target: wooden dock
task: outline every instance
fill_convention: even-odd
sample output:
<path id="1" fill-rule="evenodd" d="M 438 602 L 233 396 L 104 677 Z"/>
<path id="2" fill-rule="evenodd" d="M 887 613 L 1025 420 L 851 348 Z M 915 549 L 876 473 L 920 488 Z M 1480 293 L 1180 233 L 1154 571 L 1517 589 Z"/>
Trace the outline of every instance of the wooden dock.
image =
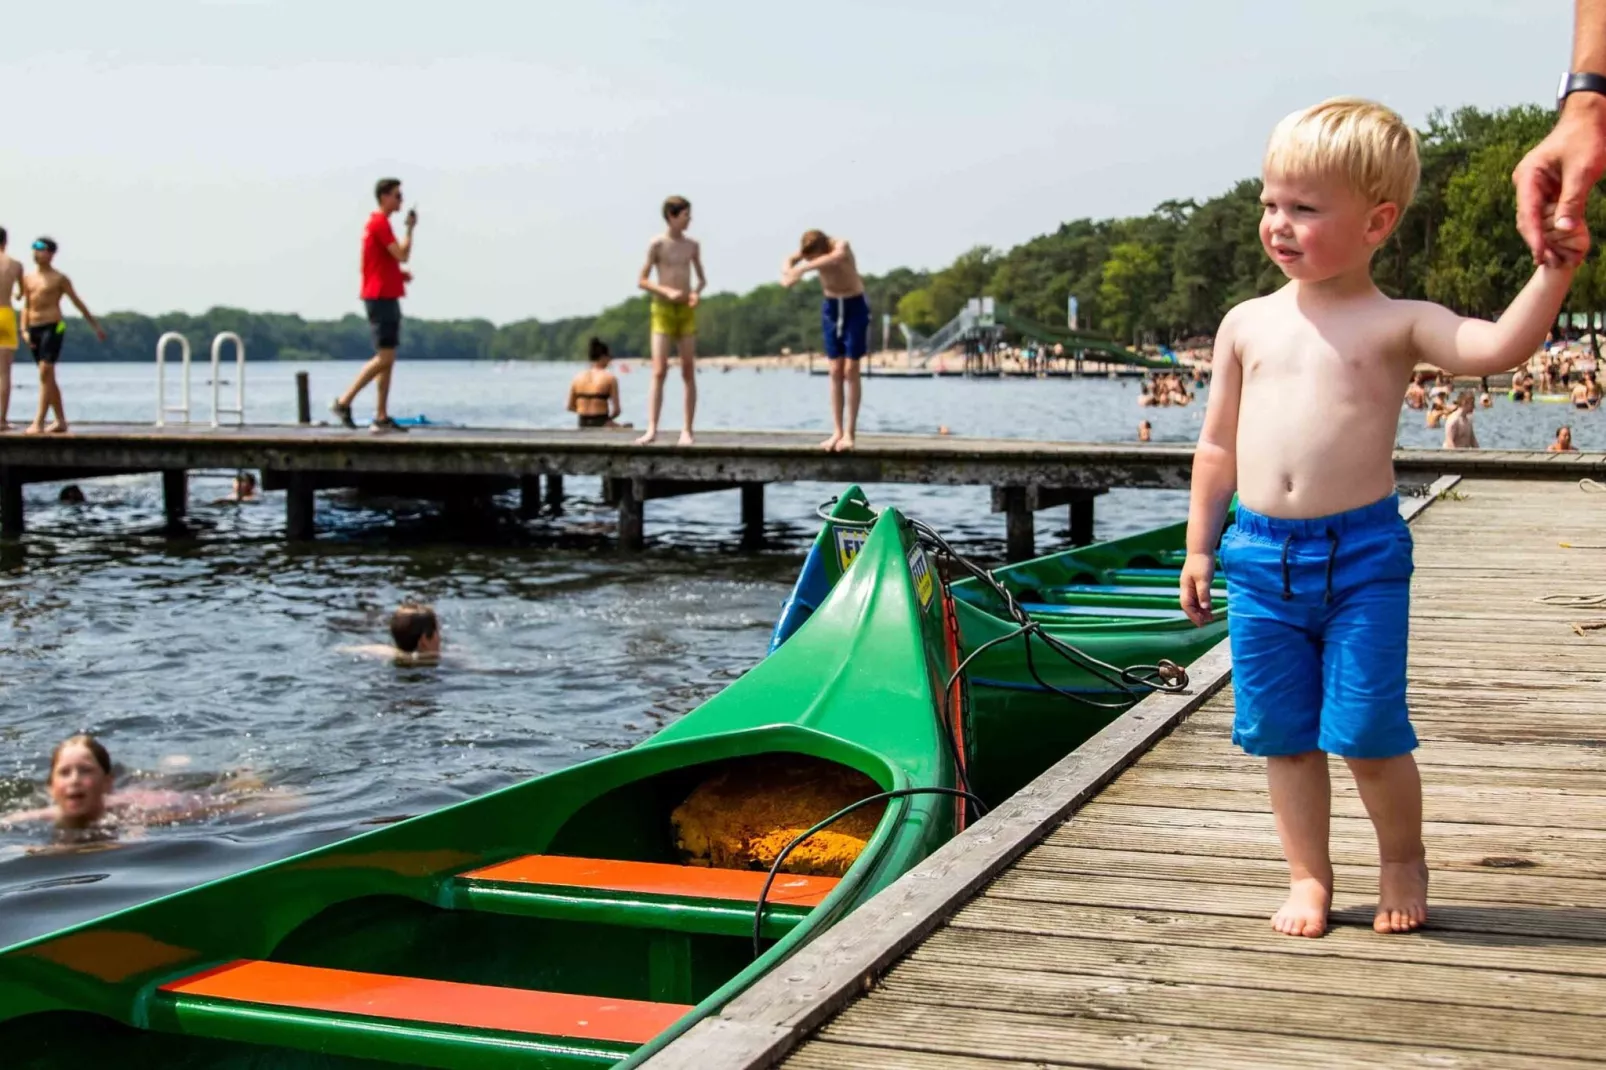
<path id="1" fill-rule="evenodd" d="M 1231 748 L 1230 657 L 1223 645 L 1195 666 L 1191 696 L 1152 696 L 1038 781 L 646 1064 L 654 1070 L 731 1070 L 783 1065 L 788 1070 L 1023 1070 L 1052 1067 L 1584 1068 L 1606 1066 L 1606 663 L 1606 496 L 1575 484 L 1464 480 L 1416 520 L 1410 692 L 1426 795 L 1426 840 L 1433 873 L 1429 929 L 1407 936 L 1379 936 L 1370 929 L 1376 874 L 1375 840 L 1346 771 L 1335 762 L 1333 852 L 1337 872 L 1336 929 L 1318 941 L 1279 936 L 1266 923 L 1284 893 L 1285 874 L 1258 763 Z"/>
<path id="2" fill-rule="evenodd" d="M 562 506 L 564 476 L 602 477 L 607 499 L 618 507 L 621 545 L 632 551 L 643 543 L 646 501 L 685 494 L 740 490 L 742 524 L 751 537 L 762 533 L 764 485 L 775 482 L 882 483 L 989 486 L 993 511 L 1004 514 L 1007 556 L 1014 561 L 1034 554 L 1034 513 L 1045 508 L 1068 508 L 1072 543 L 1092 541 L 1095 499 L 1112 487 L 1185 489 L 1189 485 L 1192 447 L 1127 444 L 1088 444 L 928 435 L 865 435 L 849 454 L 820 451 L 818 433 L 753 431 L 705 432 L 691 448 L 665 442 L 637 447 L 633 431 L 422 428 L 385 436 L 316 425 L 222 427 L 80 424 L 69 435 L 0 435 L 0 535 L 18 536 L 25 526 L 22 489 L 26 483 L 162 472 L 168 522 L 180 527 L 187 508 L 187 472 L 199 469 L 257 469 L 266 489 L 285 491 L 288 535 L 294 540 L 314 537 L 316 491 L 351 486 L 390 495 L 450 501 L 482 499 L 517 488 L 525 513 Z M 1444 473 L 1550 479 L 1606 478 L 1606 453 L 1408 450 L 1395 455 L 1403 479 L 1431 480 Z"/>

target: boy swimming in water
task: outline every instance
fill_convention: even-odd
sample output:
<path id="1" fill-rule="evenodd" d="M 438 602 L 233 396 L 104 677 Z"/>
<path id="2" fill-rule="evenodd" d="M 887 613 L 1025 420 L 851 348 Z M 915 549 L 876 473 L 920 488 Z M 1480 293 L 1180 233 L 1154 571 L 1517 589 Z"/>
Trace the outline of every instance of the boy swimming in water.
<path id="1" fill-rule="evenodd" d="M 783 263 L 780 280 L 783 287 L 790 287 L 811 271 L 818 272 L 823 292 L 822 323 L 825 351 L 829 364 L 833 434 L 820 445 L 826 450 L 845 451 L 854 448 L 861 397 L 860 360 L 867 354 L 871 312 L 853 252 L 846 239 L 832 238 L 818 230 L 809 230 L 802 235 L 799 251 L 789 255 Z"/>
<path id="2" fill-rule="evenodd" d="M 1291 281 L 1276 293 L 1235 306 L 1223 320 L 1215 342 L 1214 384 L 1195 456 L 1181 605 L 1198 624 L 1208 623 L 1217 544 L 1228 583 L 1236 713 L 1233 742 L 1266 761 L 1271 805 L 1290 872 L 1290 894 L 1271 922 L 1283 934 L 1314 937 L 1326 932 L 1334 880 L 1329 851 L 1329 753 L 1347 761 L 1378 837 L 1381 876 L 1373 928 L 1384 933 L 1415 930 L 1426 921 L 1428 874 L 1422 840 L 1421 784 L 1411 753 L 1418 742 L 1407 715 L 1406 682 L 1411 537 L 1398 512 L 1392 463 L 1400 399 L 1414 365 L 1422 361 L 1466 377 L 1511 369 L 1535 349 L 1555 318 L 1589 240 L 1581 228 L 1554 235 L 1569 264 L 1541 266 L 1497 323 L 1467 319 L 1432 303 L 1389 299 L 1371 281 L 1370 262 L 1412 199 L 1420 175 L 1415 134 L 1395 112 L 1371 102 L 1341 97 L 1288 116 L 1275 128 L 1264 157 L 1260 235 L 1265 251 Z M 1240 495 L 1235 525 L 1221 535 L 1234 490 Z"/>
<path id="3" fill-rule="evenodd" d="M 338 652 L 392 660 L 399 663 L 426 665 L 438 664 L 441 656 L 441 636 L 438 620 L 432 607 L 413 602 L 403 602 L 393 613 L 388 623 L 393 645 L 369 644 L 337 648 Z"/>
<path id="4" fill-rule="evenodd" d="M 639 288 L 650 294 L 652 377 L 649 390 L 649 411 L 647 428 L 636 444 L 648 444 L 656 440 L 671 344 L 677 346 L 684 388 L 684 424 L 678 440 L 681 446 L 694 444 L 693 428 L 697 395 L 695 376 L 696 344 L 696 309 L 706 282 L 698 243 L 685 235 L 691 221 L 691 204 L 684 197 L 672 196 L 661 207 L 667 229 L 651 241 L 638 281 Z M 697 276 L 695 288 L 691 282 L 693 270 Z"/>

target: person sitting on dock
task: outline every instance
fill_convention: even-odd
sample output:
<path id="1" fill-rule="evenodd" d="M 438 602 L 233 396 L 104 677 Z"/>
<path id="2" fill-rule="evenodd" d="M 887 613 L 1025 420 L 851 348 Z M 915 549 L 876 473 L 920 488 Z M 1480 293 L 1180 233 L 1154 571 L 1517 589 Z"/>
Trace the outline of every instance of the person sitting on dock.
<path id="1" fill-rule="evenodd" d="M 1571 430 L 1569 426 L 1563 425 L 1557 429 L 1554 440 L 1547 446 L 1546 451 L 1554 453 L 1565 452 L 1576 452 L 1576 448 L 1573 443 Z"/>
<path id="2" fill-rule="evenodd" d="M 813 228 L 802 235 L 799 250 L 784 259 L 780 279 L 782 287 L 791 287 L 809 272 L 818 272 L 823 294 L 821 319 L 825 354 L 829 364 L 832 435 L 820 444 L 824 450 L 843 451 L 854 449 L 862 389 L 859 363 L 868 351 L 871 311 L 852 249 L 846 239 L 829 237 L 822 231 Z"/>
<path id="3" fill-rule="evenodd" d="M 621 404 L 618 379 L 608 368 L 611 358 L 609 347 L 600 338 L 592 337 L 587 345 L 590 367 L 582 371 L 572 380 L 566 409 L 577 414 L 579 428 L 619 427 L 616 421 L 621 412 Z"/>
<path id="4" fill-rule="evenodd" d="M 1473 415 L 1475 408 L 1475 397 L 1472 391 L 1466 389 L 1458 397 L 1456 406 L 1451 409 L 1444 422 L 1444 436 L 1443 447 L 1447 449 L 1479 448 L 1473 423 Z"/>
<path id="5" fill-rule="evenodd" d="M 377 208 L 366 223 L 361 246 L 361 295 L 372 333 L 376 354 L 366 363 L 346 392 L 333 402 L 330 408 L 345 428 L 356 429 L 351 408 L 358 394 L 371 382 L 376 381 L 376 408 L 371 430 L 376 433 L 404 431 L 388 413 L 389 391 L 402 325 L 400 301 L 412 276 L 401 267 L 410 261 L 417 218 L 416 210 L 409 210 L 405 218 L 405 236 L 398 242 L 388 219 L 402 207 L 403 198 L 400 179 L 383 178 L 375 185 Z"/>
<path id="6" fill-rule="evenodd" d="M 1290 115 L 1277 125 L 1264 154 L 1259 233 L 1264 249 L 1290 281 L 1275 293 L 1236 305 L 1224 317 L 1216 339 L 1214 385 L 1194 459 L 1181 606 L 1198 625 L 1209 624 L 1218 545 L 1228 585 L 1235 708 L 1233 743 L 1266 760 L 1270 801 L 1289 870 L 1289 894 L 1271 922 L 1286 935 L 1315 937 L 1327 932 L 1334 877 L 1328 842 L 1330 819 L 1329 754 L 1345 758 L 1376 830 L 1381 863 L 1374 930 L 1391 934 L 1419 929 L 1427 919 L 1428 872 L 1422 838 L 1422 793 L 1407 702 L 1411 539 L 1400 515 L 1393 466 L 1400 392 L 1418 362 L 1468 377 L 1511 369 L 1533 351 L 1555 319 L 1589 243 L 1582 226 L 1549 236 L 1567 257 L 1540 266 L 1497 323 L 1468 319 L 1430 302 L 1390 299 L 1371 280 L 1371 262 L 1412 200 L 1421 173 L 1415 132 L 1394 111 L 1367 101 L 1340 97 Z M 1222 534 L 1233 493 L 1239 496 L 1233 527 Z"/>
<path id="7" fill-rule="evenodd" d="M 56 371 L 67 326 L 59 304 L 64 297 L 71 301 L 91 327 L 99 341 L 106 341 L 106 332 L 81 300 L 69 278 L 54 268 L 53 263 L 59 245 L 50 237 L 41 237 L 32 244 L 36 270 L 23 278 L 24 323 L 27 342 L 38 367 L 40 379 L 40 394 L 36 416 L 26 433 L 67 433 L 68 427 Z M 53 408 L 57 418 L 46 428 L 45 421 Z"/>
<path id="8" fill-rule="evenodd" d="M 337 648 L 337 652 L 391 660 L 399 664 L 422 665 L 438 664 L 441 657 L 442 640 L 437 616 L 431 606 L 409 601 L 397 606 L 388 623 L 393 645 L 369 644 Z"/>

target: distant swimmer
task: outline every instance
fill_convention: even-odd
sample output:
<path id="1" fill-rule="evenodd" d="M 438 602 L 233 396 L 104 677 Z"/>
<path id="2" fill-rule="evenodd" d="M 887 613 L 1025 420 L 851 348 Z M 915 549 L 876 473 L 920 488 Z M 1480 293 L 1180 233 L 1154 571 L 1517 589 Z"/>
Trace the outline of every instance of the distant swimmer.
<path id="1" fill-rule="evenodd" d="M 375 434 L 404 431 L 388 414 L 388 405 L 392 374 L 400 341 L 402 321 L 400 302 L 412 277 L 402 266 L 410 261 L 417 218 L 416 209 L 407 211 L 404 237 L 397 241 L 389 220 L 404 204 L 400 179 L 384 178 L 375 183 L 376 209 L 368 219 L 361 242 L 361 296 L 370 326 L 376 354 L 365 364 L 347 391 L 332 403 L 331 410 L 346 428 L 357 429 L 351 408 L 357 396 L 371 381 L 376 383 L 376 407 L 371 429 Z"/>
<path id="2" fill-rule="evenodd" d="M 241 470 L 234 477 L 231 493 L 226 497 L 216 500 L 213 504 L 220 505 L 256 503 L 260 500 L 257 491 L 257 480 L 254 473 Z"/>
<path id="3" fill-rule="evenodd" d="M 1587 410 L 1593 407 L 1590 388 L 1587 382 L 1581 381 L 1572 385 L 1569 392 L 1570 401 L 1573 407 L 1578 410 Z"/>
<path id="4" fill-rule="evenodd" d="M 1473 424 L 1473 414 L 1475 406 L 1475 397 L 1472 391 L 1466 390 L 1459 395 L 1456 406 L 1450 410 L 1444 421 L 1444 437 L 1443 446 L 1448 449 L 1463 448 L 1479 448 Z"/>
<path id="5" fill-rule="evenodd" d="M 826 450 L 843 451 L 854 449 L 862 392 L 859 362 L 868 352 L 871 311 L 851 247 L 846 239 L 832 238 L 816 228 L 803 233 L 798 251 L 784 259 L 780 279 L 782 286 L 789 288 L 810 272 L 817 272 L 823 290 L 822 319 L 823 347 L 829 363 L 830 395 L 833 434 L 820 445 Z"/>
<path id="6" fill-rule="evenodd" d="M 600 338 L 592 337 L 587 345 L 590 367 L 576 375 L 571 384 L 566 408 L 577 415 L 579 428 L 618 427 L 617 418 L 621 413 L 621 403 L 618 379 L 608 368 L 612 357 L 609 348 Z"/>
<path id="7" fill-rule="evenodd" d="M 106 333 L 76 292 L 70 279 L 54 268 L 53 263 L 59 245 L 51 238 L 41 236 L 32 245 L 36 270 L 23 278 L 23 318 L 27 342 L 38 367 L 40 379 L 40 394 L 36 416 L 27 433 L 66 433 L 68 428 L 56 374 L 56 365 L 60 358 L 67 325 L 62 315 L 60 304 L 64 297 L 71 301 L 102 343 L 106 338 Z M 53 408 L 57 419 L 46 428 L 45 421 Z"/>
<path id="8" fill-rule="evenodd" d="M 389 624 L 393 645 L 369 644 L 336 648 L 338 652 L 395 661 L 400 664 L 421 665 L 439 664 L 442 644 L 438 620 L 432 607 L 412 602 L 404 602 L 393 612 Z"/>
<path id="9" fill-rule="evenodd" d="M 1138 427 L 1138 434 L 1137 438 L 1140 443 L 1147 443 L 1152 441 L 1152 429 L 1150 421 L 1142 420 Z"/>
<path id="10" fill-rule="evenodd" d="M 1547 447 L 1547 452 L 1575 452 L 1576 448 L 1573 443 L 1571 428 L 1564 425 L 1557 429 L 1554 440 Z"/>
<path id="11" fill-rule="evenodd" d="M 1426 404 L 1426 391 L 1423 385 L 1423 373 L 1416 373 L 1406 391 L 1404 403 L 1409 408 L 1416 410 L 1422 410 Z"/>
<path id="12" fill-rule="evenodd" d="M 664 382 L 667 376 L 671 344 L 677 345 L 684 392 L 684 420 L 678 444 L 694 445 L 694 421 L 697 395 L 695 373 L 697 333 L 696 312 L 706 281 L 698 243 L 685 235 L 692 218 L 690 202 L 681 196 L 670 196 L 661 207 L 667 229 L 651 240 L 638 281 L 639 288 L 650 294 L 652 372 L 647 428 L 636 444 L 649 444 L 656 440 L 662 406 Z M 691 283 L 695 271 L 696 285 Z"/>
<path id="13" fill-rule="evenodd" d="M 21 299 L 23 292 L 22 282 L 24 266 L 6 253 L 8 236 L 5 228 L 0 227 L 0 299 L 0 341 L 0 433 L 9 429 L 8 417 L 11 392 L 11 375 L 14 357 L 20 342 L 19 321 L 13 302 Z"/>
<path id="14" fill-rule="evenodd" d="M 115 777 L 111 758 L 105 746 L 91 734 L 77 734 L 59 743 L 51 755 L 48 784 L 51 806 L 0 815 L 0 826 L 47 822 L 62 830 L 111 830 L 121 826 L 155 826 L 193 820 L 234 810 L 253 798 L 263 801 L 273 793 L 254 777 L 244 776 L 220 783 L 218 792 L 187 792 L 151 789 L 114 790 Z M 276 794 L 271 800 L 273 809 L 283 809 L 296 800 L 288 794 Z"/>

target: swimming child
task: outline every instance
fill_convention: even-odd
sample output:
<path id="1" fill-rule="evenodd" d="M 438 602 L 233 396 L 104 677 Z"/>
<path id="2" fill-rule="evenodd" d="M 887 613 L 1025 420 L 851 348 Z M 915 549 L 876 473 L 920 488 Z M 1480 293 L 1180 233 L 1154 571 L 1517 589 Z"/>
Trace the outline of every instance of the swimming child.
<path id="1" fill-rule="evenodd" d="M 1405 393 L 1405 405 L 1414 410 L 1422 410 L 1426 403 L 1426 391 L 1422 384 L 1423 380 L 1423 373 L 1415 373 Z"/>
<path id="2" fill-rule="evenodd" d="M 51 754 L 48 788 L 52 805 L 0 816 L 0 826 L 50 821 L 58 829 L 78 831 L 122 825 L 152 826 L 196 819 L 236 809 L 253 796 L 261 797 L 265 787 L 253 777 L 242 777 L 226 785 L 234 794 L 211 794 L 149 789 L 114 790 L 115 775 L 108 749 L 92 735 L 83 732 L 60 742 Z M 275 809 L 295 801 L 291 795 L 276 796 Z M 251 794 L 240 794 L 242 788 Z"/>
<path id="3" fill-rule="evenodd" d="M 616 420 L 622 410 L 617 376 L 607 370 L 611 359 L 609 348 L 600 338 L 592 337 L 588 344 L 588 357 L 592 366 L 578 374 L 572 380 L 566 409 L 577 414 L 579 428 L 589 428 L 618 426 Z"/>
<path id="4" fill-rule="evenodd" d="M 1466 390 L 1459 395 L 1456 406 L 1450 410 L 1444 421 L 1444 436 L 1443 447 L 1448 449 L 1463 448 L 1479 448 L 1473 424 L 1473 414 L 1475 406 L 1475 397 L 1471 390 Z"/>
<path id="5" fill-rule="evenodd" d="M 1566 266 L 1543 264 L 1497 322 L 1470 320 L 1429 302 L 1390 299 L 1371 281 L 1370 264 L 1414 195 L 1420 172 L 1415 133 L 1394 111 L 1368 101 L 1340 97 L 1290 115 L 1276 126 L 1264 155 L 1260 241 L 1289 281 L 1283 288 L 1230 309 L 1215 338 L 1214 385 L 1194 461 L 1181 606 L 1200 625 L 1210 622 L 1217 545 L 1228 584 L 1236 715 L 1232 739 L 1249 754 L 1266 758 L 1270 801 L 1290 875 L 1287 899 L 1271 918 L 1276 931 L 1311 938 L 1326 932 L 1334 878 L 1329 852 L 1329 754 L 1346 760 L 1377 834 L 1381 870 L 1373 929 L 1386 934 L 1418 929 L 1427 918 L 1428 873 L 1423 845 L 1421 788 L 1406 700 L 1411 536 L 1399 514 L 1392 461 L 1400 397 L 1415 365 L 1424 362 L 1467 377 L 1511 369 L 1536 348 L 1558 312 L 1589 239 L 1583 228 L 1553 233 L 1571 258 Z M 1239 494 L 1234 526 L 1222 534 L 1233 492 Z"/>
<path id="6" fill-rule="evenodd" d="M 1137 438 L 1140 443 L 1146 443 L 1152 441 L 1152 430 L 1150 421 L 1142 420 L 1138 426 L 1138 434 Z"/>
<path id="7" fill-rule="evenodd" d="M 214 501 L 214 505 L 223 505 L 253 503 L 259 502 L 257 491 L 257 480 L 255 474 L 249 471 L 241 470 L 234 477 L 231 491 L 229 495 Z"/>
<path id="8" fill-rule="evenodd" d="M 651 241 L 638 281 L 639 288 L 650 294 L 652 372 L 647 428 L 636 444 L 648 444 L 656 440 L 671 344 L 677 345 L 684 388 L 684 424 L 678 440 L 681 446 L 694 444 L 693 426 L 697 396 L 695 374 L 696 348 L 696 309 L 706 282 L 698 243 L 685 235 L 692 219 L 690 202 L 683 197 L 671 196 L 661 206 L 667 229 Z M 690 281 L 695 270 L 696 286 Z"/>
<path id="9" fill-rule="evenodd" d="M 819 274 L 823 295 L 821 315 L 824 349 L 829 365 L 829 384 L 833 434 L 820 445 L 825 450 L 842 451 L 854 449 L 861 395 L 860 360 L 867 354 L 871 315 L 862 278 L 857 271 L 855 255 L 846 239 L 830 237 L 814 228 L 803 233 L 798 251 L 784 259 L 780 279 L 782 287 L 790 287 L 811 271 Z"/>
<path id="10" fill-rule="evenodd" d="M 398 606 L 388 622 L 393 645 L 369 644 L 336 648 L 338 652 L 392 660 L 400 664 L 427 665 L 439 664 L 442 644 L 438 620 L 432 607 L 409 601 Z"/>
<path id="11" fill-rule="evenodd" d="M 1563 425 L 1557 429 L 1554 440 L 1547 447 L 1547 452 L 1573 452 L 1577 449 L 1573 444 L 1570 426 Z"/>

